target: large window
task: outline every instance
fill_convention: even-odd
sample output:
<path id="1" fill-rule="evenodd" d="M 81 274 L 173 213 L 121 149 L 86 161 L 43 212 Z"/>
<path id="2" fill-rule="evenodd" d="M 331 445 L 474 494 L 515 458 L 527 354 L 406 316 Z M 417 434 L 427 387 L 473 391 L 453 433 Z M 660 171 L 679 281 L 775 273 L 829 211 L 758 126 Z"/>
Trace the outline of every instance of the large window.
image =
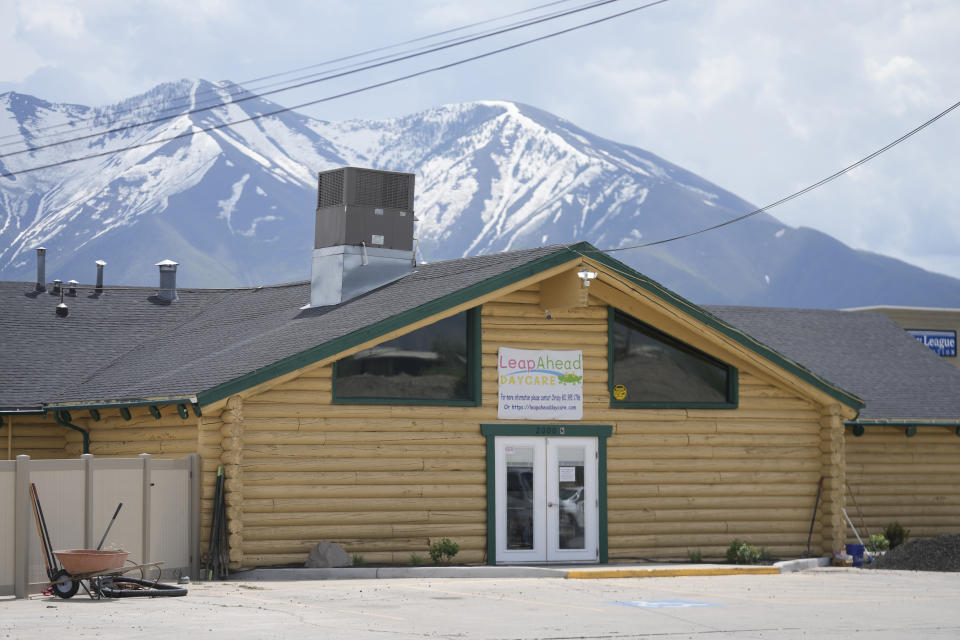
<path id="1" fill-rule="evenodd" d="M 730 366 L 620 311 L 611 311 L 609 337 L 609 378 L 612 407 L 676 407 L 735 408 L 737 404 L 737 370 Z"/>
<path id="2" fill-rule="evenodd" d="M 334 401 L 356 403 L 426 404 L 479 405 L 480 363 L 479 340 L 479 307 L 439 321 L 431 325 L 342 359 L 336 363 L 334 377 Z"/>

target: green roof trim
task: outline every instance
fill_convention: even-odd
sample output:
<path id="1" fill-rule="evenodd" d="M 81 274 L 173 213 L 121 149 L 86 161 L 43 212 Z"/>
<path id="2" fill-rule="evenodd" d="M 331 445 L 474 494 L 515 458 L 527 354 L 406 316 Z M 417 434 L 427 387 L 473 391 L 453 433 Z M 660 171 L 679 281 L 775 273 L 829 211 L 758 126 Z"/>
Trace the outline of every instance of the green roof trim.
<path id="1" fill-rule="evenodd" d="M 319 361 L 336 355 L 358 345 L 498 290 L 547 270 L 581 258 L 591 259 L 626 277 L 632 283 L 754 352 L 846 405 L 858 411 L 866 405 L 861 399 L 811 372 L 807 369 L 754 339 L 665 287 L 600 251 L 585 241 L 569 246 L 452 293 L 316 346 L 206 390 L 197 393 L 197 404 L 207 405 Z"/>
<path id="2" fill-rule="evenodd" d="M 146 400 L 84 403 L 74 404 L 54 404 L 46 405 L 43 414 L 49 411 L 62 410 L 89 410 L 151 406 L 187 404 L 193 404 L 198 401 L 193 397 L 173 397 L 175 398 Z"/>
<path id="3" fill-rule="evenodd" d="M 582 257 L 596 261 L 625 277 L 648 293 L 652 294 L 738 343 L 793 374 L 846 405 L 858 411 L 866 406 L 861 398 L 818 376 L 809 370 L 726 323 L 717 317 L 628 266 L 585 243 L 580 243 L 568 248 Z M 589 249 L 578 249 L 583 244 L 588 245 Z"/>
<path id="4" fill-rule="evenodd" d="M 559 250 L 530 262 L 427 303 L 396 315 L 274 363 L 197 394 L 198 404 L 207 405 L 249 388 L 335 355 L 355 346 L 475 299 L 562 264 L 576 260 L 580 257 L 576 250 L 593 249 L 588 243 L 583 242 Z"/>

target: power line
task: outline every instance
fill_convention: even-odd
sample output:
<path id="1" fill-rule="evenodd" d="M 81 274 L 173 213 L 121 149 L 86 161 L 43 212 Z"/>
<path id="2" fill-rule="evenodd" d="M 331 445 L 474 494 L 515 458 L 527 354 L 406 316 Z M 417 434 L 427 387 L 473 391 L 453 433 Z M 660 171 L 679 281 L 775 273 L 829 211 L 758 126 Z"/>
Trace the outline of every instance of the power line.
<path id="1" fill-rule="evenodd" d="M 237 94 L 252 89 L 248 86 L 255 83 L 333 64 L 396 48 L 405 45 L 432 39 L 474 27 L 496 22 L 556 5 L 570 2 L 573 0 L 554 0 L 549 2 L 515 12 L 453 28 L 397 43 L 331 59 L 296 69 L 276 73 L 235 83 L 238 88 Z M 40 132 L 68 128 L 75 132 L 77 124 L 97 120 L 102 115 L 97 115 L 36 129 Z M 160 113 L 181 109 L 184 105 L 193 103 L 189 94 L 174 97 L 167 101 L 168 106 Z M 116 116 L 134 112 L 143 109 L 143 105 L 134 108 L 111 111 L 110 116 Z M 8 134 L 0 137 L 0 140 L 11 138 L 21 138 L 21 134 Z M 218 92 L 208 90 L 199 95 L 210 96 L 220 96 Z M 3 147 L 21 144 L 23 140 L 0 144 Z M 275 84 L 252 88 L 254 91 L 283 83 L 273 83 Z M 58 134 L 49 134 L 34 139 L 41 139 L 52 137 Z M 310 76 L 305 76 L 291 81 L 303 79 Z M 84 127 L 90 130 L 96 126 Z M 233 95 L 228 88 L 228 95 Z"/>
<path id="2" fill-rule="evenodd" d="M 6 158 L 89 139 L 122 132 L 137 128 L 207 111 L 231 104 L 235 104 L 351 75 L 467 44 L 491 37 L 571 15 L 616 2 L 622 0 L 594 0 L 596 1 L 568 10 L 557 12 L 463 39 L 455 39 L 430 48 L 369 63 L 358 68 L 330 74 L 319 78 L 297 82 L 288 86 L 258 93 L 254 93 L 226 102 L 221 102 L 140 122 L 125 125 L 49 143 L 7 153 L 0 154 L 0 158 Z"/>
<path id="3" fill-rule="evenodd" d="M 148 141 L 108 151 L 68 159 L 44 165 L 0 174 L 0 179 L 65 165 L 90 159 L 113 155 L 147 146 L 160 144 L 192 136 L 198 134 L 225 128 L 294 110 L 326 102 L 390 85 L 485 58 L 592 26 L 631 14 L 670 1 L 668 0 L 655 0 L 646 4 L 541 36 L 448 63 L 344 92 L 292 106 L 254 115 L 243 119 L 202 128 L 198 128 L 173 136 Z M 605 0 L 609 2 L 618 0 Z"/>
<path id="4" fill-rule="evenodd" d="M 856 168 L 868 162 L 928 127 L 960 106 L 960 100 L 946 109 L 910 131 L 865 157 L 822 179 L 804 188 L 765 206 L 754 210 L 742 215 L 711 226 L 687 233 L 656 241 L 621 247 L 602 249 L 594 251 L 608 253 L 642 248 L 664 244 L 693 236 L 730 225 L 761 213 L 799 197 L 836 179 Z"/>

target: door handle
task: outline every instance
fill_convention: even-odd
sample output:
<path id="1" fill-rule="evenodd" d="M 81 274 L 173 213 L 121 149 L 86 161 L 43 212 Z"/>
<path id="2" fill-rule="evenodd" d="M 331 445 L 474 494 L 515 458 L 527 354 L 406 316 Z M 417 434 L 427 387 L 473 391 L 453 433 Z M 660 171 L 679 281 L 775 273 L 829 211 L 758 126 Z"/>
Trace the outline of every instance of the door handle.
<path id="1" fill-rule="evenodd" d="M 547 507 L 553 507 L 557 506 L 557 503 L 547 501 Z"/>

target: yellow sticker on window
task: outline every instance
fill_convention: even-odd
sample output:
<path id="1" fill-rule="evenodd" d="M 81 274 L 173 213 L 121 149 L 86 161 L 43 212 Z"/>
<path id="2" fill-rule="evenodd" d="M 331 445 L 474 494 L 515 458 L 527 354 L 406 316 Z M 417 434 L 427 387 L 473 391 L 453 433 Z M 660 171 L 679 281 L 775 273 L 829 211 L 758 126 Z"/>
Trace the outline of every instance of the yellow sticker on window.
<path id="1" fill-rule="evenodd" d="M 613 389 L 613 395 L 616 400 L 624 400 L 627 395 L 627 388 L 623 385 L 616 385 Z"/>

